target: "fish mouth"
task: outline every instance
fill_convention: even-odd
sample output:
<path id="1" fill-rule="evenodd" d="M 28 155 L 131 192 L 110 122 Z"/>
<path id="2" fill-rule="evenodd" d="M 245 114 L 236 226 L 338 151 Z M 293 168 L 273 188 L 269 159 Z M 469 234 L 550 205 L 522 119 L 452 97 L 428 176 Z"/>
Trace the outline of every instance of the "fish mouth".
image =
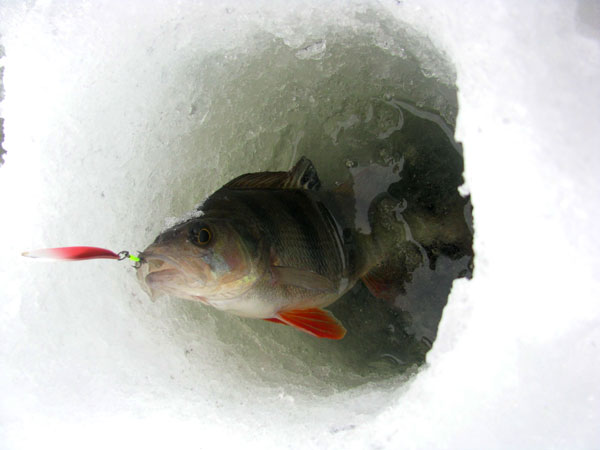
<path id="1" fill-rule="evenodd" d="M 151 297 L 155 297 L 158 291 L 168 294 L 173 293 L 181 286 L 185 285 L 187 280 L 184 267 L 176 260 L 166 255 L 145 252 L 140 254 L 141 264 L 137 272 L 138 279 Z"/>
<path id="2" fill-rule="evenodd" d="M 146 284 L 150 289 L 154 290 L 163 286 L 166 284 L 171 284 L 177 281 L 181 278 L 181 272 L 176 269 L 164 269 L 162 270 L 152 271 L 145 276 L 144 280 Z"/>
<path id="3" fill-rule="evenodd" d="M 139 256 L 142 266 L 146 264 L 149 271 L 153 271 L 164 270 L 163 267 L 165 264 L 179 270 L 183 270 L 179 262 L 171 257 L 161 254 L 154 253 L 150 252 L 142 252 Z"/>

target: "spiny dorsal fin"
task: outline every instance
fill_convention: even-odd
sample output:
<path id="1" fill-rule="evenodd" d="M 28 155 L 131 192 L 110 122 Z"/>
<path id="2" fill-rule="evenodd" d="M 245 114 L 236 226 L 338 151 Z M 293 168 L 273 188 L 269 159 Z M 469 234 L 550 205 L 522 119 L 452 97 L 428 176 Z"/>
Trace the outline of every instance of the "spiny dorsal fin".
<path id="1" fill-rule="evenodd" d="M 318 190 L 320 186 L 320 181 L 316 169 L 309 159 L 302 157 L 292 169 L 288 172 L 264 172 L 244 174 L 227 183 L 224 187 L 231 189 L 295 189 Z"/>

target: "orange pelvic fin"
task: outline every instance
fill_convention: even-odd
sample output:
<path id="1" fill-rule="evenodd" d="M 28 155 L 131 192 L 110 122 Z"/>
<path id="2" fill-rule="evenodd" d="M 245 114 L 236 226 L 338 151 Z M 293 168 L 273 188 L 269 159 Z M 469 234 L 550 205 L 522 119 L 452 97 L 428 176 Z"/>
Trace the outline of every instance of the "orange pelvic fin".
<path id="1" fill-rule="evenodd" d="M 275 323 L 284 324 L 282 325 L 287 325 L 286 323 L 277 318 L 265 318 L 263 320 Z"/>
<path id="2" fill-rule="evenodd" d="M 314 336 L 322 338 L 333 339 L 338 340 L 343 338 L 346 334 L 346 330 L 343 326 L 330 312 L 317 308 L 311 308 L 309 309 L 285 311 L 278 313 L 277 318 L 282 322 Z"/>

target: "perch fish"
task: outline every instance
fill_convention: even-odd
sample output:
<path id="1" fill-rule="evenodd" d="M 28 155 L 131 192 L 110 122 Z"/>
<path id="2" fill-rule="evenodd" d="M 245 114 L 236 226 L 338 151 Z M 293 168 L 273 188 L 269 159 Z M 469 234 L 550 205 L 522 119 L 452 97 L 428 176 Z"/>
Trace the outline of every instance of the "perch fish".
<path id="1" fill-rule="evenodd" d="M 376 228 L 368 234 L 357 231 L 353 224 L 354 200 L 349 193 L 321 191 L 319 177 L 311 161 L 303 156 L 289 172 L 264 172 L 241 175 L 228 183 L 211 195 L 200 208 L 204 214 L 176 225 L 160 234 L 152 244 L 140 254 L 141 262 L 137 270 L 138 279 L 150 296 L 165 294 L 200 302 L 238 316 L 261 319 L 291 326 L 320 338 L 339 339 L 344 337 L 346 329 L 330 312 L 323 309 L 341 297 L 360 279 L 378 296 L 384 290 L 389 267 L 385 264 L 382 247 L 377 241 Z"/>

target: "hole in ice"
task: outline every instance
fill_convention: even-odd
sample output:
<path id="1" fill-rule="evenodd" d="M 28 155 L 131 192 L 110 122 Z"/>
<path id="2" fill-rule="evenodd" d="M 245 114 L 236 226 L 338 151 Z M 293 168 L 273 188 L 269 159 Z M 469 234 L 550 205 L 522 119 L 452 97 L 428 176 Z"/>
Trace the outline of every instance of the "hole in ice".
<path id="1" fill-rule="evenodd" d="M 196 96 L 190 99 L 189 114 L 197 118 L 197 127 L 181 141 L 187 144 L 182 163 L 188 166 L 202 160 L 203 164 L 179 184 L 187 188 L 172 196 L 189 205 L 200 203 L 197 192 L 210 194 L 235 177 L 248 172 L 288 170 L 303 155 L 313 161 L 322 183 L 321 191 L 331 191 L 352 179 L 355 197 L 376 199 L 366 206 L 356 202 L 355 225 L 364 233 L 381 232 L 380 245 L 393 250 L 394 262 L 385 273 L 395 281 L 385 300 L 375 297 L 362 280 L 328 308 L 349 330 L 342 341 L 321 340 L 280 325 L 230 315 L 197 303 L 172 300 L 174 309 L 186 318 L 189 334 L 209 321 L 214 324 L 216 336 L 238 360 L 244 360 L 259 380 L 280 383 L 289 382 L 290 372 L 319 379 L 322 386 L 351 387 L 409 372 L 421 364 L 436 337 L 437 329 L 454 278 L 470 276 L 472 269 L 472 231 L 469 200 L 457 193 L 462 181 L 462 148 L 452 138 L 457 108 L 455 87 L 445 79 L 431 75 L 436 70 L 422 67 L 418 58 L 405 49 L 394 53 L 367 36 L 333 34 L 295 47 L 268 36 L 257 36 L 254 51 L 204 57 L 194 68 L 201 80 Z M 207 166 L 219 174 L 219 182 L 207 176 Z M 200 342 L 191 342 L 185 352 L 189 356 Z M 205 180 L 214 180 L 208 190 Z"/>

